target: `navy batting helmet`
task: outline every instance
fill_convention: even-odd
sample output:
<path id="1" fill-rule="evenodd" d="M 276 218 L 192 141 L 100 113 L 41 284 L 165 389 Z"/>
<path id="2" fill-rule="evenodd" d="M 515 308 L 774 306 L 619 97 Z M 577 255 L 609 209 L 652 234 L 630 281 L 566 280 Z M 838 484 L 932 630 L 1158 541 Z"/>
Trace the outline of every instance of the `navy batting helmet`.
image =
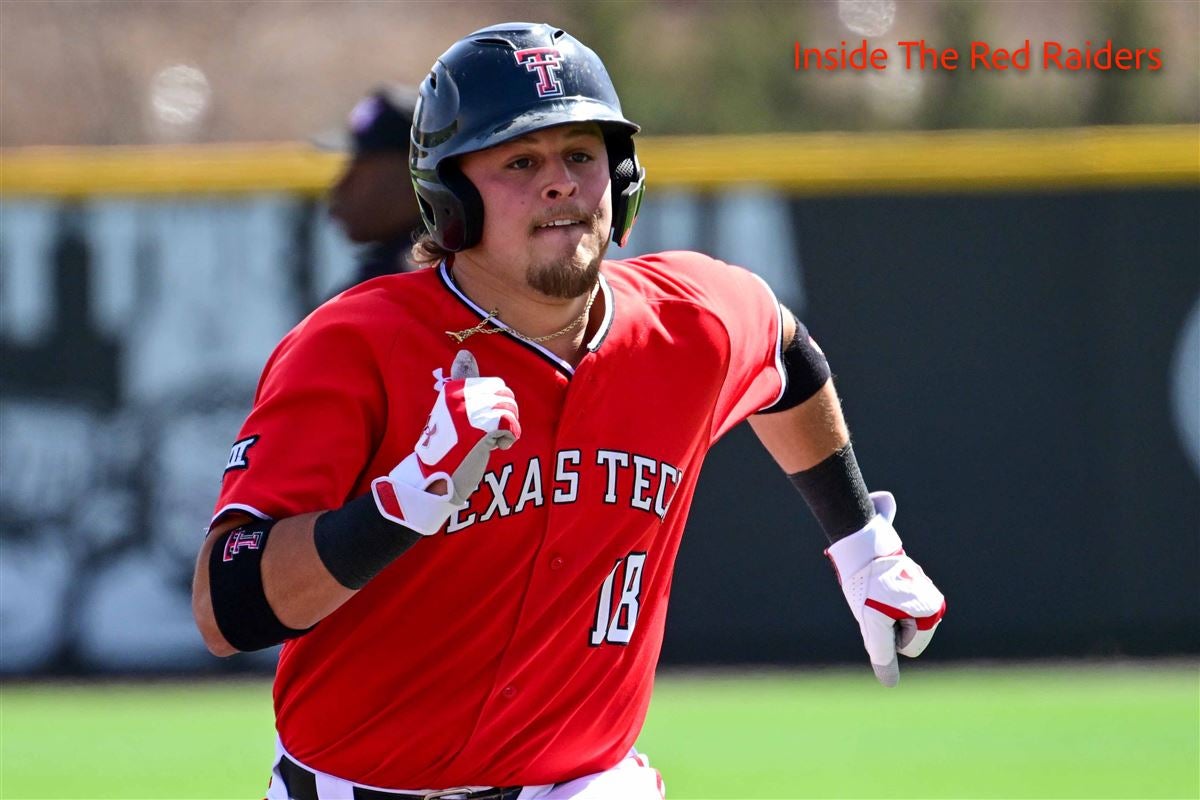
<path id="1" fill-rule="evenodd" d="M 573 122 L 598 122 L 604 135 L 612 180 L 613 240 L 623 247 L 635 220 L 644 189 L 645 172 L 637 161 L 632 137 L 640 127 L 624 118 L 612 81 L 598 55 L 564 31 L 545 24 L 509 23 L 478 30 L 457 42 L 438 59 L 421 85 L 413 119 L 410 167 L 423 221 L 436 243 L 454 253 L 477 244 L 483 231 L 483 204 L 477 190 L 458 168 L 455 157 L 487 148 L 541 129 Z"/>

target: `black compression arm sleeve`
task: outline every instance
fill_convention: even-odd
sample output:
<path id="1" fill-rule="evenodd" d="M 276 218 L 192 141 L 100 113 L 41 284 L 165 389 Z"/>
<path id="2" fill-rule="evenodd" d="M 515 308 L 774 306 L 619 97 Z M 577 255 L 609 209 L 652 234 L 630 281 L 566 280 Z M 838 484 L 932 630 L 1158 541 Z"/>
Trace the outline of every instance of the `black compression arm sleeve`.
<path id="1" fill-rule="evenodd" d="M 812 468 L 788 475 L 817 519 L 831 543 L 863 528 L 874 515 L 875 510 L 864 482 L 851 445 L 847 444 Z"/>

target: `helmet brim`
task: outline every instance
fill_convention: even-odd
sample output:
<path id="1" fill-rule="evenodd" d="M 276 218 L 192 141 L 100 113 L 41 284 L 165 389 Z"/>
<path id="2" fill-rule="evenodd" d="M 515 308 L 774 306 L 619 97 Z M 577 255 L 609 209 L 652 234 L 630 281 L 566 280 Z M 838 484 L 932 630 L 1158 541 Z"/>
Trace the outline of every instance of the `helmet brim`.
<path id="1" fill-rule="evenodd" d="M 442 157 L 457 156 L 490 148 L 541 130 L 574 123 L 594 122 L 600 125 L 606 136 L 614 129 L 631 136 L 640 130 L 640 126 L 626 119 L 605 103 L 582 97 L 568 97 L 552 102 L 542 101 L 532 104 L 501 124 L 461 134 L 460 143 Z"/>

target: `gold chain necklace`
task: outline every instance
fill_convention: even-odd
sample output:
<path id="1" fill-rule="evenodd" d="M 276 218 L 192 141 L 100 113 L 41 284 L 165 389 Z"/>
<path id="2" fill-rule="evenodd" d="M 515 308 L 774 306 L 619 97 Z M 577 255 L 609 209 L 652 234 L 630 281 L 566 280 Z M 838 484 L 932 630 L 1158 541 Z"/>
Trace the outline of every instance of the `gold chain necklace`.
<path id="1" fill-rule="evenodd" d="M 572 332 L 581 326 L 587 318 L 590 310 L 598 293 L 598 284 L 593 289 L 583 310 L 579 316 L 566 326 L 553 333 L 536 337 L 530 337 L 509 326 L 501 327 L 486 327 L 494 321 L 500 322 L 498 316 L 499 308 L 494 308 L 485 319 L 473 327 L 459 331 L 445 331 L 446 335 L 453 339 L 457 343 L 461 343 L 472 335 L 479 333 L 488 335 L 503 332 L 507 332 L 529 343 L 539 344 L 559 337 Z"/>

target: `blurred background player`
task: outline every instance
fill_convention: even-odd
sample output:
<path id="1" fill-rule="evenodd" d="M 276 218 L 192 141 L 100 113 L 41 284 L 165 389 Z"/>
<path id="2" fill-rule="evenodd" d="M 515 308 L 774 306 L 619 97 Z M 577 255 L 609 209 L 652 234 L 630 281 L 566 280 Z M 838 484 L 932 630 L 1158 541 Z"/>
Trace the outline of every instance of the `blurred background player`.
<path id="1" fill-rule="evenodd" d="M 414 239 L 414 231 L 423 231 L 408 166 L 409 139 L 416 96 L 414 89 L 392 84 L 377 87 L 360 101 L 351 112 L 347 129 L 317 138 L 318 146 L 349 151 L 351 156 L 329 195 L 329 213 L 350 241 L 361 246 L 356 271 L 351 281 L 337 290 L 380 276 L 414 269 L 407 256 Z"/>

